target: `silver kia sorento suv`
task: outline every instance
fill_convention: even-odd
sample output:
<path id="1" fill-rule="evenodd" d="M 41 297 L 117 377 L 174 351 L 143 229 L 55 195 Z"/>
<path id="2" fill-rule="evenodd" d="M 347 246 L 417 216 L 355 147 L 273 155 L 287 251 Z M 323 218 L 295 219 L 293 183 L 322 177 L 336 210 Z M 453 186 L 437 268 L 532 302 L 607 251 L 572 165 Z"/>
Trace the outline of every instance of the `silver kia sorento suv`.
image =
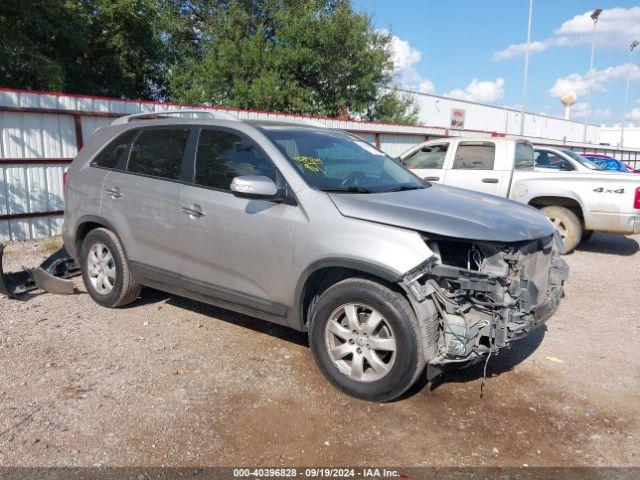
<path id="1" fill-rule="evenodd" d="M 81 264 L 84 282 L 91 297 L 103 307 L 118 307 L 137 300 L 142 285 L 202 301 L 308 333 L 312 354 L 319 368 L 334 386 L 353 396 L 374 401 L 389 401 L 403 394 L 426 369 L 429 379 L 451 366 L 470 365 L 532 331 L 548 319 L 558 308 L 569 269 L 559 255 L 562 243 L 548 219 L 533 208 L 491 196 L 423 182 L 404 167 L 357 136 L 317 125 L 241 120 L 221 113 L 209 111 L 135 115 L 121 118 L 95 132 L 68 169 L 65 197 L 64 241 L 67 249 Z"/>

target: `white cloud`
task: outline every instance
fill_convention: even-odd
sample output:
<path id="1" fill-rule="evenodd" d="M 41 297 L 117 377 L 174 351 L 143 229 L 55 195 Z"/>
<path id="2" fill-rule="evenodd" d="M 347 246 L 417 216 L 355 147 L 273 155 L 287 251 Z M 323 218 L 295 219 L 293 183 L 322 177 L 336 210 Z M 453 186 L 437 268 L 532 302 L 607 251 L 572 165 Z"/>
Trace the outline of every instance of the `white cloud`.
<path id="1" fill-rule="evenodd" d="M 594 70 L 591 75 L 592 87 L 592 91 L 606 91 L 605 84 L 621 80 L 625 80 L 629 77 L 634 81 L 640 79 L 640 67 L 629 63 L 616 66 L 612 66 L 601 70 Z M 549 92 L 552 97 L 559 97 L 567 93 L 574 92 L 579 96 L 587 93 L 590 75 L 586 74 L 580 74 L 574 73 L 567 76 L 563 77 L 557 79 Z"/>
<path id="2" fill-rule="evenodd" d="M 623 116 L 625 120 L 631 120 L 636 121 L 640 120 L 640 107 L 638 107 L 634 108 Z"/>
<path id="3" fill-rule="evenodd" d="M 390 49 L 390 53 L 393 64 L 393 74 L 395 82 L 400 87 L 425 93 L 435 93 L 435 85 L 428 79 L 422 77 L 415 67 L 422 59 L 422 52 L 412 46 L 409 42 L 391 34 Z M 390 31 L 382 29 L 381 32 L 388 35 Z"/>
<path id="4" fill-rule="evenodd" d="M 615 8 L 603 10 L 598 19 L 596 30 L 596 41 L 599 46 L 620 47 L 628 47 L 631 42 L 640 35 L 640 6 L 630 8 Z M 555 31 L 556 43 L 561 46 L 570 45 L 590 44 L 592 39 L 593 21 L 590 17 L 592 11 L 588 11 L 565 22 Z"/>
<path id="5" fill-rule="evenodd" d="M 579 102 L 571 107 L 571 119 L 586 119 L 587 113 L 587 102 Z M 609 108 L 595 108 L 590 113 L 590 121 L 604 120 L 610 118 L 612 114 L 612 110 Z"/>
<path id="6" fill-rule="evenodd" d="M 466 100 L 480 102 L 493 102 L 503 97 L 504 95 L 504 86 L 505 82 L 503 78 L 498 78 L 494 81 L 479 81 L 476 77 L 463 89 L 455 89 L 445 94 L 445 96 Z"/>
<path id="7" fill-rule="evenodd" d="M 526 49 L 526 43 L 519 44 L 512 44 L 502 51 L 494 52 L 492 55 L 492 60 L 497 61 L 506 60 L 517 57 L 524 56 Z M 539 53 L 549 48 L 553 43 L 547 40 L 542 42 L 538 41 L 531 42 L 530 47 L 530 54 Z"/>
<path id="8" fill-rule="evenodd" d="M 628 47 L 632 40 L 640 37 L 640 7 L 633 7 L 629 8 L 615 8 L 603 10 L 598 20 L 596 31 L 596 38 L 597 46 L 624 48 Z M 554 32 L 553 36 L 542 41 L 531 42 L 530 54 L 544 51 L 553 46 L 575 46 L 591 44 L 593 28 L 593 22 L 590 16 L 593 11 L 589 10 L 566 21 L 558 28 Z M 513 44 L 502 50 L 494 53 L 491 58 L 496 61 L 509 59 L 524 56 L 526 44 Z"/>

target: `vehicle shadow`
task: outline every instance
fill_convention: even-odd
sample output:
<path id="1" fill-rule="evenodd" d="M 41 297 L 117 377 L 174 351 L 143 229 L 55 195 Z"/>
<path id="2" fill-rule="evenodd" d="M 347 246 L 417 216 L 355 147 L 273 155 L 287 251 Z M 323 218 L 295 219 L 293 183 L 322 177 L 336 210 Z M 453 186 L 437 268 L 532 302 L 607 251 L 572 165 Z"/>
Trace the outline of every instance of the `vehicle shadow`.
<path id="1" fill-rule="evenodd" d="M 640 250 L 640 246 L 635 238 L 620 234 L 595 232 L 590 239 L 580 244 L 576 250 L 579 251 L 608 254 L 627 256 L 631 256 L 635 254 Z"/>
<path id="2" fill-rule="evenodd" d="M 259 333 L 268 335 L 303 346 L 309 347 L 307 334 L 289 328 L 256 318 L 186 298 L 172 295 L 161 291 L 145 288 L 142 293 L 141 297 L 137 301 L 122 308 L 133 307 L 164 301 L 168 304 L 183 309 L 211 317 L 211 321 L 221 321 L 249 329 Z"/>
<path id="3" fill-rule="evenodd" d="M 516 341 L 510 348 L 502 348 L 498 353 L 491 356 L 487 365 L 487 377 L 497 376 L 512 370 L 526 359 L 539 347 L 543 340 L 547 329 L 545 324 L 526 337 Z M 429 389 L 433 391 L 443 385 L 449 383 L 465 383 L 474 381 L 483 377 L 485 360 L 484 362 L 484 357 L 481 362 L 469 366 L 465 368 L 450 368 L 441 375 L 430 382 Z M 427 385 L 426 376 L 409 390 L 409 395 L 416 393 Z"/>

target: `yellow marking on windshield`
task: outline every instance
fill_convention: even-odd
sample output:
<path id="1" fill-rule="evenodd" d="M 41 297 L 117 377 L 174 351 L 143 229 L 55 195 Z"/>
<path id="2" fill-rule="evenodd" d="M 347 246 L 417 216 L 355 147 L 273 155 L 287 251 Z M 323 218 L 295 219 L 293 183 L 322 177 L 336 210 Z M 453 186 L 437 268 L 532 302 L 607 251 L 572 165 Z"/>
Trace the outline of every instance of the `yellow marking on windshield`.
<path id="1" fill-rule="evenodd" d="M 298 156 L 294 158 L 296 161 L 301 163 L 304 168 L 309 170 L 313 172 L 317 172 L 325 174 L 323 167 L 323 162 L 320 158 L 316 158 L 304 156 Z"/>

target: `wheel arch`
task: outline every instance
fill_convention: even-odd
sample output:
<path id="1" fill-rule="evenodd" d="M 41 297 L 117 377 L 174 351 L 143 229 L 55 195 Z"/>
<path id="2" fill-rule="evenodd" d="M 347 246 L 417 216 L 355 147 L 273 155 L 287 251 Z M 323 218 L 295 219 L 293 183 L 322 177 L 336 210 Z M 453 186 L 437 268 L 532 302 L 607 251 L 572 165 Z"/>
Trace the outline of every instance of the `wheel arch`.
<path id="1" fill-rule="evenodd" d="M 399 273 L 385 267 L 358 260 L 339 258 L 329 258 L 314 262 L 305 269 L 298 280 L 294 296 L 293 315 L 292 322 L 299 331 L 307 331 L 309 315 L 315 298 L 331 286 L 344 279 L 358 277 L 373 280 L 393 289 L 404 293 L 397 283 L 401 277 Z"/>
<path id="2" fill-rule="evenodd" d="M 532 206 L 539 209 L 543 207 L 552 206 L 559 206 L 567 208 L 573 211 L 578 216 L 584 228 L 585 222 L 585 218 L 583 206 L 578 199 L 571 197 L 552 195 L 536 196 L 530 200 L 529 199 L 528 205 Z"/>
<path id="3" fill-rule="evenodd" d="M 118 239 L 126 257 L 126 249 L 124 244 L 118 233 L 110 222 L 101 217 L 89 215 L 80 218 L 76 227 L 73 238 L 73 247 L 74 251 L 72 254 L 75 258 L 79 257 L 81 245 L 84 240 L 90 231 L 99 228 L 105 228 L 112 232 Z"/>

